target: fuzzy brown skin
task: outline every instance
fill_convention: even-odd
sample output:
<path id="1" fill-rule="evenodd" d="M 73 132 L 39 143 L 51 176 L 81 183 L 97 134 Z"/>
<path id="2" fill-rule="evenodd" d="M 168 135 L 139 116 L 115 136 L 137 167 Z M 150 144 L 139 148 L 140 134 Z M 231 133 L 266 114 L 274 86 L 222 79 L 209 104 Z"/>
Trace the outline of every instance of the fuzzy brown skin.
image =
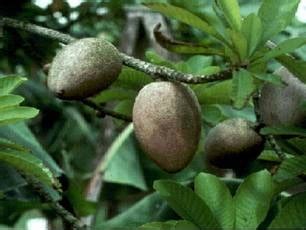
<path id="1" fill-rule="evenodd" d="M 287 86 L 277 86 L 270 83 L 266 84 L 263 88 L 261 92 L 261 96 L 259 100 L 259 111 L 262 119 L 265 124 L 270 126 L 277 125 L 294 125 L 306 127 L 306 110 L 301 108 L 301 103 L 306 100 L 306 85 L 289 72 L 286 68 L 282 67 L 275 72 L 275 74 L 281 76 L 281 78 Z"/>
<path id="2" fill-rule="evenodd" d="M 167 82 L 155 82 L 147 85 L 141 90 L 136 98 L 133 110 L 133 123 L 136 136 L 142 148 L 157 165 L 167 172 L 176 172 L 186 167 L 193 157 L 197 149 L 200 137 L 201 129 L 201 118 L 200 107 L 196 97 L 188 87 L 179 83 Z"/>
<path id="3" fill-rule="evenodd" d="M 205 140 L 205 145 L 204 147 L 206 158 L 211 164 L 220 168 L 243 168 L 258 157 L 264 147 L 264 142 L 263 138 L 254 131 L 251 127 L 249 122 L 243 119 L 237 118 L 229 119 L 222 122 L 210 130 Z"/>
<path id="4" fill-rule="evenodd" d="M 103 39 L 95 38 L 85 38 L 76 41 L 64 47 L 55 57 L 50 68 L 47 83 L 48 87 L 54 94 L 63 99 L 84 99 L 94 95 L 106 88 L 116 80 L 121 71 L 122 63 L 117 49 L 111 44 Z"/>

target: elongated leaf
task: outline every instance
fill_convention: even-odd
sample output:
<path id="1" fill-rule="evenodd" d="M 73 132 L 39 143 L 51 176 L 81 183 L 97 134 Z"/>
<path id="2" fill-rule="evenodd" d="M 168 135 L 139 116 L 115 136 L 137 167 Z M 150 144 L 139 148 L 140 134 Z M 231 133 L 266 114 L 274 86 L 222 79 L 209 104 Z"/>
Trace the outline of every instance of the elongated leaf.
<path id="1" fill-rule="evenodd" d="M 305 216 L 306 210 L 306 193 L 304 192 L 288 198 L 282 202 L 281 203 L 281 207 L 279 212 L 275 218 L 272 222 L 269 227 L 269 229 L 304 229 L 306 225 L 306 220 Z"/>
<path id="2" fill-rule="evenodd" d="M 201 105 L 206 104 L 230 104 L 231 102 L 231 93 L 233 85 L 233 84 L 232 80 L 226 80 L 221 82 L 212 84 L 204 84 L 193 86 L 192 87 Z"/>
<path id="3" fill-rule="evenodd" d="M 186 54 L 198 54 L 215 55 L 224 56 L 224 52 L 223 51 L 208 47 L 198 44 L 190 43 L 174 40 L 168 37 L 161 32 L 160 29 L 161 24 L 158 24 L 154 29 L 154 36 L 156 41 L 163 47 L 168 50 L 172 52 Z"/>
<path id="4" fill-rule="evenodd" d="M 112 86 L 124 89 L 133 90 L 139 91 L 143 86 L 153 81 L 152 80 L 148 75 L 147 75 L 139 71 L 132 69 L 133 68 L 124 67 L 119 76 L 117 80 L 114 82 Z"/>
<path id="5" fill-rule="evenodd" d="M 237 31 L 240 31 L 241 27 L 241 21 L 240 10 L 239 5 L 237 0 L 217 0 L 219 6 L 223 12 L 226 19 L 231 26 L 231 28 Z"/>
<path id="6" fill-rule="evenodd" d="M 26 125 L 22 122 L 13 125 L 3 126 L 0 127 L 0 137 L 8 139 L 15 143 L 17 143 L 23 146 L 28 149 L 30 149 L 33 154 L 34 155 L 43 161 L 44 165 L 46 165 L 56 176 L 61 175 L 62 171 L 52 158 L 50 156 L 42 147 L 36 139 L 35 137 Z"/>
<path id="7" fill-rule="evenodd" d="M 269 172 L 265 170 L 255 173 L 254 173 L 247 177 L 244 181 L 239 187 L 234 197 L 235 204 L 236 210 L 236 225 L 235 229 L 256 229 L 266 216 L 269 209 L 273 193 L 273 185 L 272 178 Z"/>
<path id="8" fill-rule="evenodd" d="M 293 136 L 297 136 L 306 137 L 306 129 L 300 128 L 301 127 L 288 126 L 281 125 L 277 126 L 265 127 L 260 130 L 260 133 L 263 135 L 284 135 L 289 136 L 287 135 Z"/>
<path id="9" fill-rule="evenodd" d="M 13 106 L 15 107 L 11 107 L 0 109 L 0 125 L 5 125 L 13 123 L 15 123 L 18 121 L 19 121 L 35 117 L 38 114 L 39 110 L 35 109 L 35 108 L 19 106 Z"/>
<path id="10" fill-rule="evenodd" d="M 26 182 L 14 168 L 5 162 L 0 162 L 0 193 L 5 192 L 16 189 L 22 186 L 26 185 Z M 1 212 L 1 208 L 0 207 L 0 212 Z M 0 218 L 1 216 L 1 214 L 0 213 Z"/>
<path id="11" fill-rule="evenodd" d="M 138 228 L 140 230 L 200 230 L 199 228 L 192 223 L 188 221 L 184 220 L 171 220 L 173 221 L 161 222 L 154 222 L 145 224 Z"/>
<path id="12" fill-rule="evenodd" d="M 274 36 L 287 27 L 290 23 L 294 16 L 300 0 L 281 0 L 283 1 L 275 0 L 264 0 L 258 12 L 258 15 L 261 19 L 263 27 L 263 30 L 262 43 L 266 42 L 266 41 Z"/>
<path id="13" fill-rule="evenodd" d="M 225 183 L 220 180 L 215 176 L 207 173 L 200 173 L 195 179 L 194 185 L 195 187 L 195 193 L 199 195 L 201 199 L 205 202 L 212 212 L 218 221 L 222 229 L 233 229 L 234 225 L 235 217 L 235 208 L 233 200 L 230 192 Z"/>
<path id="14" fill-rule="evenodd" d="M 233 81 L 232 97 L 234 102 L 234 106 L 239 109 L 243 108 L 248 102 L 250 98 L 256 89 L 256 85 L 255 85 L 253 77 L 251 73 L 241 68 L 238 72 L 234 72 Z"/>
<path id="15" fill-rule="evenodd" d="M 0 96 L 0 110 L 4 108 L 15 106 L 20 104 L 24 99 L 23 97 L 17 95 L 13 95 L 10 94 L 6 95 Z"/>
<path id="16" fill-rule="evenodd" d="M 10 93 L 22 83 L 27 80 L 26 79 L 26 78 L 21 77 L 12 75 L 13 76 L 10 76 L 0 77 L 0 96 L 3 95 L 9 94 Z"/>
<path id="17" fill-rule="evenodd" d="M 94 229 L 122 229 L 126 228 L 131 229 L 137 229 L 137 227 L 146 223 L 154 221 L 161 221 L 165 219 L 164 215 L 169 211 L 169 207 L 167 206 L 165 201 L 163 201 L 157 193 L 152 193 L 139 201 L 132 206 L 130 208 L 109 220 L 104 222 L 97 220 L 97 223 Z"/>
<path id="18" fill-rule="evenodd" d="M 167 200 L 170 206 L 183 218 L 195 224 L 202 229 L 209 228 L 213 229 L 219 227 L 219 225 L 213 214 L 209 208 L 202 199 L 189 188 L 183 186 L 173 181 L 167 180 L 158 180 L 160 181 L 155 181 L 153 186 L 159 193 L 163 198 Z"/>
<path id="19" fill-rule="evenodd" d="M 251 56 L 258 46 L 261 40 L 263 31 L 262 30 L 262 24 L 260 19 L 257 15 L 253 14 L 250 14 L 244 19 L 242 25 L 242 29 L 241 31 L 247 41 L 248 51 L 248 55 Z"/>
<path id="20" fill-rule="evenodd" d="M 254 74 L 253 76 L 256 78 L 261 80 L 267 82 L 280 86 L 285 86 L 284 82 L 281 79 L 279 75 L 271 74 Z"/>
<path id="21" fill-rule="evenodd" d="M 34 176 L 40 180 L 41 181 L 51 186 L 54 182 L 54 179 L 52 174 L 50 170 L 43 165 L 42 161 L 37 158 L 33 155 L 32 155 L 28 152 L 23 152 L 14 150 L 4 149 L 0 149 L 0 160 L 3 161 L 17 169 L 23 172 L 32 176 Z"/>
<path id="22" fill-rule="evenodd" d="M 100 167 L 101 172 L 104 172 L 104 180 L 110 182 L 115 183 L 126 184 L 131 185 L 143 190 L 147 190 L 147 187 L 142 170 L 139 160 L 139 152 L 135 144 L 135 140 L 133 134 L 133 126 L 131 123 L 116 139 L 106 153 L 105 159 L 103 163 Z"/>
<path id="23" fill-rule="evenodd" d="M 275 175 L 273 177 L 277 182 L 281 182 L 295 177 L 304 173 L 306 173 L 306 155 L 301 155 L 303 156 L 295 156 L 291 158 L 285 159 L 281 164 Z"/>
<path id="24" fill-rule="evenodd" d="M 163 14 L 168 17 L 172 18 L 187 24 L 191 26 L 201 30 L 211 35 L 219 37 L 218 36 L 218 34 L 214 27 L 210 25 L 205 21 L 199 17 L 188 11 L 182 8 L 174 6 L 169 4 L 161 3 L 146 3 L 148 4 L 144 4 L 151 9 L 159 12 Z"/>
<path id="25" fill-rule="evenodd" d="M 281 55 L 287 53 L 291 52 L 300 47 L 306 44 L 306 38 L 302 37 L 299 37 L 295 38 L 289 39 L 281 43 L 275 48 L 269 51 L 261 58 L 255 61 L 254 63 L 266 62 L 271 59 Z"/>
<path id="26" fill-rule="evenodd" d="M 288 55 L 281 55 L 277 57 L 276 56 L 276 60 L 284 66 L 292 73 L 302 81 L 305 83 L 306 83 L 306 61 L 301 60 L 297 60 L 292 57 Z"/>
<path id="27" fill-rule="evenodd" d="M 10 149 L 17 150 L 21 151 L 28 152 L 29 150 L 22 146 L 11 141 L 7 139 L 3 138 L 0 137 L 0 149 Z"/>
<path id="28" fill-rule="evenodd" d="M 247 57 L 248 49 L 247 45 L 247 41 L 243 34 L 239 32 L 232 30 L 229 31 L 229 32 L 235 52 L 239 54 L 239 57 L 241 61 L 245 59 Z"/>
<path id="29" fill-rule="evenodd" d="M 94 100 L 97 103 L 105 103 L 113 101 L 132 100 L 137 96 L 137 91 L 133 90 L 129 90 L 121 88 L 112 88 L 104 90 L 95 97 Z"/>

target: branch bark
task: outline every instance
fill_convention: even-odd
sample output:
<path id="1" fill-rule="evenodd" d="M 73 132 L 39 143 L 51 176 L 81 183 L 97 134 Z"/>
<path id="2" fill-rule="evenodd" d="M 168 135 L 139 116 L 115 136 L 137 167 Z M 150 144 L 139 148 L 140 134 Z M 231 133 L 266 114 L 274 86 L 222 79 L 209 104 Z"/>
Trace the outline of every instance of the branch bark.
<path id="1" fill-rule="evenodd" d="M 153 79 L 161 79 L 173 81 L 178 81 L 191 84 L 198 84 L 210 82 L 227 79 L 231 78 L 232 73 L 232 69 L 227 69 L 219 73 L 210 75 L 196 75 L 183 73 L 172 69 L 167 67 L 156 65 L 134 58 L 123 53 L 120 53 L 121 58 L 124 65 L 128 66 L 152 76 Z M 29 23 L 22 22 L 11 18 L 2 17 L 0 20 L 0 24 L 3 26 L 19 29 L 32 33 L 54 40 L 67 44 L 77 40 L 77 39 L 69 35 L 47 28 L 39 26 Z"/>

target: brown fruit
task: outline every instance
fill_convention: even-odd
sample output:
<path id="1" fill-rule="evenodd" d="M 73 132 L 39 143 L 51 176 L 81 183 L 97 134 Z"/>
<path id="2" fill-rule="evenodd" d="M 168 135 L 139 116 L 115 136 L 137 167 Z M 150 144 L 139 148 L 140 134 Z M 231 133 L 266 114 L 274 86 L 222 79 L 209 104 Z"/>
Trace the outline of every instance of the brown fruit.
<path id="1" fill-rule="evenodd" d="M 281 78 L 286 85 L 287 86 L 279 86 L 269 83 L 264 86 L 261 92 L 261 96 L 259 100 L 259 112 L 264 123 L 271 126 L 276 125 L 289 125 L 306 126 L 306 110 L 302 108 L 301 104 L 306 101 L 306 85 L 288 71 L 286 68 L 282 67 L 283 68 L 278 69 L 274 74 L 281 76 Z"/>
<path id="2" fill-rule="evenodd" d="M 206 158 L 211 164 L 216 166 L 220 168 L 242 168 L 252 161 L 256 159 L 264 148 L 264 142 L 263 138 L 252 129 L 251 123 L 243 119 L 239 118 L 232 118 L 234 119 L 229 119 L 222 122 L 210 130 L 206 138 L 204 147 Z"/>
<path id="3" fill-rule="evenodd" d="M 200 108 L 197 99 L 192 90 L 183 84 L 170 82 L 155 82 L 147 85 L 141 90 L 136 98 L 133 110 L 133 123 L 136 136 L 142 148 L 155 163 L 167 172 L 176 172 L 184 168 L 192 159 L 197 149 L 201 131 L 201 117 Z"/>
<path id="4" fill-rule="evenodd" d="M 115 81 L 120 73 L 122 66 L 122 61 L 116 48 L 108 42 L 99 38 L 85 38 L 76 41 L 64 47 L 55 57 L 51 65 L 47 82 L 48 88 L 60 98 L 65 99 L 83 99 L 94 95 L 106 88 Z"/>

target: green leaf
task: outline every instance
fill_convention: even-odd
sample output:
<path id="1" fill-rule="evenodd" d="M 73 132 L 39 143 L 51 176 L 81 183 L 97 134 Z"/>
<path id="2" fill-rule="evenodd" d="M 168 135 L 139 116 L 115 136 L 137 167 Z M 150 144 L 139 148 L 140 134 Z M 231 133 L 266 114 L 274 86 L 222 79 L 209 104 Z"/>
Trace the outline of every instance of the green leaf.
<path id="1" fill-rule="evenodd" d="M 185 42 L 174 40 L 170 38 L 169 38 L 160 31 L 160 24 L 154 28 L 154 36 L 156 41 L 164 48 L 172 52 L 184 54 L 196 54 L 215 55 L 224 56 L 224 51 L 209 47 L 199 44 Z"/>
<path id="2" fill-rule="evenodd" d="M 207 33 L 216 37 L 220 37 L 214 27 L 210 25 L 205 21 L 199 17 L 188 11 L 182 8 L 174 6 L 169 4 L 161 3 L 146 3 L 148 4 L 144 4 L 151 9 L 159 12 L 166 16 L 187 24 L 198 29 L 202 30 L 202 31 Z"/>
<path id="3" fill-rule="evenodd" d="M 43 162 L 54 174 L 58 176 L 62 173 L 62 171 L 52 158 L 50 156 L 42 147 L 36 139 L 32 132 L 29 129 L 23 122 L 18 123 L 13 125 L 3 126 L 0 127 L 0 137 L 8 139 L 15 143 L 19 143 L 18 144 L 23 146 L 28 149 L 30 149 L 33 154 L 43 161 Z"/>
<path id="4" fill-rule="evenodd" d="M 247 45 L 247 41 L 243 34 L 234 30 L 230 30 L 229 32 L 235 52 L 239 54 L 240 61 L 242 61 L 247 57 L 248 49 Z"/>
<path id="5" fill-rule="evenodd" d="M 8 76 L 0 77 L 0 96 L 3 95 L 5 95 L 10 93 L 21 84 L 28 79 L 22 77 L 11 75 L 13 76 Z"/>
<path id="6" fill-rule="evenodd" d="M 241 27 L 241 21 L 240 10 L 239 5 L 237 0 L 217 0 L 218 5 L 221 9 L 223 12 L 226 19 L 230 25 L 232 29 L 237 30 L 235 31 L 240 31 Z"/>
<path id="7" fill-rule="evenodd" d="M 5 125 L 18 122 L 19 121 L 35 117 L 39 112 L 40 111 L 34 108 L 21 106 L 13 106 L 15 107 L 11 107 L 0 109 L 0 125 Z"/>
<path id="8" fill-rule="evenodd" d="M 200 84 L 192 87 L 197 97 L 199 102 L 201 105 L 212 104 L 230 104 L 231 102 L 231 94 L 232 88 L 233 83 L 232 80 L 226 80 L 221 82 L 210 84 Z"/>
<path id="9" fill-rule="evenodd" d="M 298 127 L 293 126 L 277 125 L 279 126 L 275 126 L 265 127 L 260 130 L 260 133 L 263 135 L 278 135 L 295 136 L 306 137 L 306 129 L 305 129 Z"/>
<path id="10" fill-rule="evenodd" d="M 281 206 L 279 212 L 275 218 L 270 225 L 268 229 L 304 229 L 306 225 L 306 220 L 305 216 L 306 210 L 306 193 L 304 192 L 288 198 L 281 202 Z"/>
<path id="11" fill-rule="evenodd" d="M 304 173 L 306 173 L 306 155 L 302 155 L 300 156 L 296 156 L 289 158 L 285 159 L 280 165 L 276 173 L 273 177 L 277 182 L 281 182 L 287 180 L 288 180 Z"/>
<path id="12" fill-rule="evenodd" d="M 188 221 L 184 220 L 169 220 L 171 221 L 163 222 L 156 222 L 148 223 L 139 227 L 138 229 L 141 230 L 200 230 L 199 228 L 192 223 Z"/>
<path id="13" fill-rule="evenodd" d="M 279 75 L 271 74 L 253 74 L 254 77 L 260 80 L 270 83 L 280 86 L 285 86 L 285 85 L 280 76 Z"/>
<path id="14" fill-rule="evenodd" d="M 22 151 L 26 152 L 29 151 L 29 150 L 20 145 L 17 144 L 7 139 L 1 138 L 0 136 L 0 149 L 10 149 Z"/>
<path id="15" fill-rule="evenodd" d="M 111 146 L 108 150 L 105 155 L 105 159 L 103 163 L 100 167 L 100 171 L 104 173 L 104 180 L 109 182 L 122 184 L 126 184 L 131 185 L 143 190 L 147 190 L 147 186 L 144 177 L 141 165 L 139 161 L 139 152 L 135 143 L 135 139 L 133 135 L 133 126 L 131 123 L 115 140 Z"/>
<path id="16" fill-rule="evenodd" d="M 202 201 L 200 197 L 196 194 L 189 188 L 183 186 L 173 181 L 167 180 L 158 180 L 160 181 L 155 181 L 153 186 L 155 190 L 157 190 L 162 197 L 167 200 L 170 206 L 184 219 L 189 221 L 193 223 L 202 229 L 207 228 L 218 228 L 219 225 L 213 214 L 207 205 Z"/>
<path id="17" fill-rule="evenodd" d="M 140 225 L 142 225 L 148 222 L 156 221 L 160 221 L 164 219 L 163 217 L 168 210 L 169 209 L 164 201 L 160 197 L 157 193 L 152 193 L 139 201 L 122 213 L 105 222 L 102 222 L 98 220 L 94 229 L 121 229 L 125 228 L 136 229 Z"/>
<path id="18" fill-rule="evenodd" d="M 0 193 L 5 192 L 16 189 L 22 186 L 26 185 L 26 182 L 20 175 L 13 167 L 9 165 L 4 162 L 0 162 Z M 0 207 L 0 211 L 1 213 L 1 209 Z"/>
<path id="19" fill-rule="evenodd" d="M 256 85 L 255 85 L 253 77 L 251 73 L 243 69 L 238 70 L 240 71 L 236 71 L 234 72 L 233 81 L 232 98 L 234 102 L 234 107 L 238 108 L 239 109 L 243 108 L 248 102 L 250 98 L 256 89 Z"/>
<path id="20" fill-rule="evenodd" d="M 8 94 L 9 95 L 4 95 L 0 96 L 0 110 L 4 108 L 15 106 L 19 105 L 22 101 L 23 103 L 24 98 L 20 96 L 16 95 L 12 95 Z"/>
<path id="21" fill-rule="evenodd" d="M 200 173 L 195 179 L 194 185 L 195 193 L 199 195 L 200 197 L 206 204 L 210 209 L 220 224 L 223 229 L 233 229 L 234 225 L 235 217 L 235 208 L 233 200 L 230 192 L 225 183 L 220 180 L 216 176 L 206 173 Z"/>
<path id="22" fill-rule="evenodd" d="M 276 58 L 276 60 L 288 69 L 288 70 L 302 81 L 305 83 L 306 83 L 306 61 L 301 60 L 297 60 L 294 58 L 288 55 L 280 55 L 280 56 Z"/>
<path id="23" fill-rule="evenodd" d="M 254 173 L 247 177 L 244 181 L 239 187 L 234 197 L 234 199 L 236 210 L 236 225 L 235 229 L 256 229 L 260 223 L 264 220 L 268 212 L 273 193 L 273 183 L 272 178 L 269 172 L 265 170 Z"/>
<path id="24" fill-rule="evenodd" d="M 298 38 L 294 38 L 286 40 L 273 49 L 265 53 L 265 55 L 261 58 L 257 59 L 253 64 L 264 62 L 266 62 L 283 54 L 291 52 L 300 47 L 306 44 L 306 38 L 302 37 L 296 37 Z"/>
<path id="25" fill-rule="evenodd" d="M 52 174 L 50 170 L 44 166 L 41 160 L 40 160 L 36 157 L 28 152 L 25 152 L 7 149 L 0 149 L 0 160 L 3 161 L 17 169 L 29 175 L 34 176 L 41 181 L 51 186 L 53 185 L 54 181 L 54 179 Z"/>
<path id="26" fill-rule="evenodd" d="M 253 13 L 249 15 L 243 20 L 242 27 L 241 31 L 247 41 L 248 51 L 248 55 L 251 56 L 254 52 L 258 46 L 261 40 L 263 31 L 262 30 L 262 25 L 261 21 L 259 17 Z"/>
<path id="27" fill-rule="evenodd" d="M 134 100 L 134 99 L 137 95 L 137 91 L 133 90 L 129 90 L 121 88 L 112 88 L 104 90 L 92 99 L 96 103 L 105 103 L 115 101 L 130 100 Z"/>
<path id="28" fill-rule="evenodd" d="M 258 15 L 261 19 L 263 27 L 263 30 L 262 43 L 264 43 L 275 35 L 277 34 L 286 28 L 290 23 L 294 16 L 298 6 L 300 0 L 281 0 L 283 1 L 275 0 L 264 0 L 258 12 Z"/>
<path id="29" fill-rule="evenodd" d="M 121 72 L 118 78 L 112 85 L 112 87 L 120 88 L 124 89 L 133 90 L 139 91 L 143 86 L 152 82 L 152 79 L 147 75 L 141 72 L 128 67 L 124 67 Z"/>

